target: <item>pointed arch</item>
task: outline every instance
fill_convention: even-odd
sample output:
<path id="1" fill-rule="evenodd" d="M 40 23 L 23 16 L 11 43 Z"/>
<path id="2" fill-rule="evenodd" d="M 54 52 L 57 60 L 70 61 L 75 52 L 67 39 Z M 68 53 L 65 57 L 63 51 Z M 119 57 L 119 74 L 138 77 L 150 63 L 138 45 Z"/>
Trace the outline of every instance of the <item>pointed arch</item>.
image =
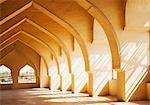
<path id="1" fill-rule="evenodd" d="M 115 30 L 114 31 L 113 27 L 110 22 L 107 18 L 102 11 L 101 11 L 95 6 L 87 0 L 73 0 L 75 1 L 83 8 L 92 16 L 100 23 L 106 34 L 109 44 L 112 58 L 112 65 L 114 69 L 119 69 L 120 67 L 120 59 L 119 48 L 119 44 L 117 36 Z"/>
<path id="2" fill-rule="evenodd" d="M 19 70 L 18 83 L 36 83 L 37 82 L 36 77 L 36 73 L 35 69 L 32 69 L 34 68 L 27 64 L 24 66 Z"/>
<path id="3" fill-rule="evenodd" d="M 4 65 L 0 65 L 0 84 L 12 84 L 13 82 L 11 71 L 8 67 Z"/>
<path id="4" fill-rule="evenodd" d="M 78 43 L 81 49 L 84 60 L 85 66 L 85 71 L 90 71 L 90 67 L 89 62 L 88 54 L 86 46 L 81 36 L 80 35 L 73 26 L 66 21 L 64 20 L 52 13 L 50 11 L 43 7 L 39 4 L 34 1 L 33 4 L 33 6 L 37 8 L 37 9 L 41 11 L 46 15 L 56 22 L 63 27 L 74 36 Z"/>

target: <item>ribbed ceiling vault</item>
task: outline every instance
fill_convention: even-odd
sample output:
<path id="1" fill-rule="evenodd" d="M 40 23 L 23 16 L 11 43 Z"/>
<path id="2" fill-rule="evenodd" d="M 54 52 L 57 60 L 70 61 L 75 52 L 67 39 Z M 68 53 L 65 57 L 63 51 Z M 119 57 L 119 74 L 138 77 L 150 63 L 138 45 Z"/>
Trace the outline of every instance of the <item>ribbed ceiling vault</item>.
<path id="1" fill-rule="evenodd" d="M 0 3 L 1 7 L 2 7 L 1 12 L 2 14 L 0 23 L 1 27 L 1 36 L 0 34 L 2 48 L 8 44 L 4 45 L 3 44 L 7 39 L 12 40 L 10 36 L 13 36 L 14 34 L 18 34 L 19 31 L 18 39 L 27 44 L 26 39 L 30 38 L 39 40 L 41 41 L 37 41 L 37 45 L 40 45 L 42 41 L 42 43 L 48 47 L 45 47 L 45 51 L 50 52 L 56 57 L 58 52 L 53 47 L 60 49 L 62 48 L 66 55 L 69 67 L 70 73 L 71 71 L 71 64 L 70 51 L 73 50 L 68 44 L 65 40 L 62 40 L 62 37 L 66 37 L 67 41 L 74 40 L 74 38 L 76 39 L 82 51 L 82 54 L 84 58 L 86 70 L 90 70 L 88 52 L 86 44 L 86 37 L 79 28 L 80 25 L 83 30 L 85 26 L 81 24 L 80 23 L 78 27 L 76 24 L 81 22 L 74 18 L 76 17 L 72 17 L 66 14 L 76 13 L 77 16 L 82 15 L 82 11 L 86 15 L 82 17 L 87 17 L 90 19 L 92 16 L 97 19 L 102 26 L 107 36 L 111 50 L 112 58 L 113 62 L 113 68 L 120 68 L 120 59 L 118 51 L 117 39 L 114 31 L 111 25 L 103 13 L 93 5 L 93 4 L 86 0 L 77 0 L 73 1 L 67 0 L 59 0 L 61 1 L 55 0 L 24 0 L 20 2 L 19 0 L 12 0 L 10 1 L 8 0 Z M 43 51 L 39 51 L 42 49 L 42 46 L 41 49 L 31 46 L 46 60 L 45 54 L 42 55 Z M 38 34 L 38 32 L 42 33 L 44 35 L 43 38 L 40 34 L 36 36 L 34 34 L 34 29 L 35 27 L 37 31 L 38 30 L 36 34 Z M 73 18 L 77 23 L 73 21 L 71 21 L 71 18 Z M 59 6 L 57 10 L 55 6 Z M 28 35 L 24 34 L 28 32 Z M 27 24 L 29 25 L 24 25 Z M 15 42 L 10 42 L 13 43 Z M 70 45 L 73 46 L 75 45 Z"/>
<path id="2" fill-rule="evenodd" d="M 33 6 L 41 11 L 49 17 L 51 18 L 58 23 L 62 25 L 62 23 L 65 27 L 65 28 L 69 29 L 67 28 L 71 29 L 72 32 L 75 33 L 73 32 L 77 33 L 78 32 L 74 31 L 74 28 L 66 22 L 60 19 L 53 14 L 51 13 L 47 10 L 38 4 L 32 1 L 30 2 L 24 6 L 20 9 L 16 11 L 10 15 L 6 17 L 2 20 L 1 19 L 1 24 L 3 24 L 7 21 L 14 17 L 15 19 L 15 16 L 19 14 L 28 8 L 32 6 Z M 76 35 L 77 38 L 78 36 L 77 40 L 80 40 L 80 45 L 84 46 L 84 44 L 80 37 L 80 35 Z M 89 65 L 88 62 L 88 58 L 86 53 L 87 53 L 85 49 L 83 55 L 85 55 L 86 60 L 84 61 L 87 61 L 87 64 L 85 65 Z M 53 36 L 52 38 L 56 38 L 54 39 L 58 42 L 56 43 L 60 43 L 61 42 L 57 36 Z M 49 36 L 50 34 L 51 33 L 46 30 L 44 30 L 46 34 L 47 33 Z M 65 46 L 65 45 L 61 43 L 61 47 L 64 48 Z M 81 49 L 83 49 L 86 47 L 81 47 Z M 67 51 L 66 47 L 64 51 L 67 52 L 66 49 Z M 67 57 L 69 57 L 69 53 L 68 52 Z M 5 30 L 2 34 L 2 36 L 4 32 L 5 34 Z M 45 24 L 47 22 L 46 20 Z M 43 27 L 42 31 L 44 29 Z M 70 64 L 69 64 L 70 66 L 72 65 Z M 45 20 L 44 18 L 43 20 Z M 38 15 L 39 17 L 39 14 Z M 25 16 L 26 18 L 26 15 Z M 68 59 L 69 61 L 69 58 Z"/>

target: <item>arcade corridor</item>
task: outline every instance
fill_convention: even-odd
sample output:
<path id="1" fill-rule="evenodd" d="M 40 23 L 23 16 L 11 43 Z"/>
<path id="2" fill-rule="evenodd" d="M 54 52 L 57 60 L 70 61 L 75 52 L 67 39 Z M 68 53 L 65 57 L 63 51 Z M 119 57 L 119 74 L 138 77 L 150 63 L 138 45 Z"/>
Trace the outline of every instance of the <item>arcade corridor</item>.
<path id="1" fill-rule="evenodd" d="M 148 105 L 150 100 L 150 0 L 0 0 L 0 105 L 77 105 L 102 105 L 100 104 L 109 105 Z"/>

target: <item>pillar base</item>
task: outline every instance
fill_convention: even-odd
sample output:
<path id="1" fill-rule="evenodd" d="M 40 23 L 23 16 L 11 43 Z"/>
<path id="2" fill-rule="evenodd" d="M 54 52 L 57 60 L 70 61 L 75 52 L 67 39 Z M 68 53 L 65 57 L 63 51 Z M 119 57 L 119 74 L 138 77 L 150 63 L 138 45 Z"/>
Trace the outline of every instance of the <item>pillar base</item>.
<path id="1" fill-rule="evenodd" d="M 71 75 L 72 79 L 72 85 L 71 89 L 73 93 L 86 92 L 87 92 L 87 88 L 88 76 L 86 72 L 83 72 L 79 74 L 75 73 L 77 74 L 71 74 L 72 76 Z"/>
<path id="2" fill-rule="evenodd" d="M 60 75 L 60 90 L 63 91 L 71 90 L 72 81 L 72 77 L 71 76 L 73 75 L 69 74 L 64 74 L 66 75 Z"/>
<path id="3" fill-rule="evenodd" d="M 150 83 L 146 83 L 147 89 L 147 98 L 150 102 Z"/>
<path id="4" fill-rule="evenodd" d="M 94 82 L 93 78 L 94 80 L 93 76 L 93 72 L 88 72 L 88 82 L 87 89 L 89 96 L 93 96 L 92 97 L 94 96 L 94 92 L 93 83 Z"/>
<path id="5" fill-rule="evenodd" d="M 54 75 L 49 76 L 49 86 L 50 90 L 56 90 L 60 89 L 60 75 L 56 74 Z"/>
<path id="6" fill-rule="evenodd" d="M 114 96 L 118 95 L 117 94 L 117 80 L 115 79 L 111 80 L 109 82 L 109 95 Z"/>
<path id="7" fill-rule="evenodd" d="M 117 72 L 117 96 L 119 101 L 126 101 L 125 90 L 125 82 L 126 84 L 125 77 L 125 71 L 121 70 L 123 71 L 120 70 L 118 71 Z"/>
<path id="8" fill-rule="evenodd" d="M 93 71 L 89 72 L 88 73 L 89 78 L 88 85 L 88 92 L 90 96 L 95 97 L 99 95 L 108 95 L 109 93 L 108 89 L 109 91 L 109 81 L 111 80 L 111 76 L 112 76 L 110 72 L 102 72 L 98 74 L 100 75 L 97 75 L 97 72 L 91 72 Z"/>

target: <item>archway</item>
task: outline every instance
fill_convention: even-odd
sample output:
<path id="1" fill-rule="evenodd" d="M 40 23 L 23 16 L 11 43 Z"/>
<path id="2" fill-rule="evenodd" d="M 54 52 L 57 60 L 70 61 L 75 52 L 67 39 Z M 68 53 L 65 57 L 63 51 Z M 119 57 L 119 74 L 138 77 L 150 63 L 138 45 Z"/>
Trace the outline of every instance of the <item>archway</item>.
<path id="1" fill-rule="evenodd" d="M 27 65 L 24 66 L 19 70 L 18 83 L 36 83 L 36 75 L 35 71 L 31 66 Z"/>
<path id="2" fill-rule="evenodd" d="M 13 83 L 11 71 L 9 68 L 4 65 L 1 65 L 0 68 L 0 84 L 12 84 Z"/>

